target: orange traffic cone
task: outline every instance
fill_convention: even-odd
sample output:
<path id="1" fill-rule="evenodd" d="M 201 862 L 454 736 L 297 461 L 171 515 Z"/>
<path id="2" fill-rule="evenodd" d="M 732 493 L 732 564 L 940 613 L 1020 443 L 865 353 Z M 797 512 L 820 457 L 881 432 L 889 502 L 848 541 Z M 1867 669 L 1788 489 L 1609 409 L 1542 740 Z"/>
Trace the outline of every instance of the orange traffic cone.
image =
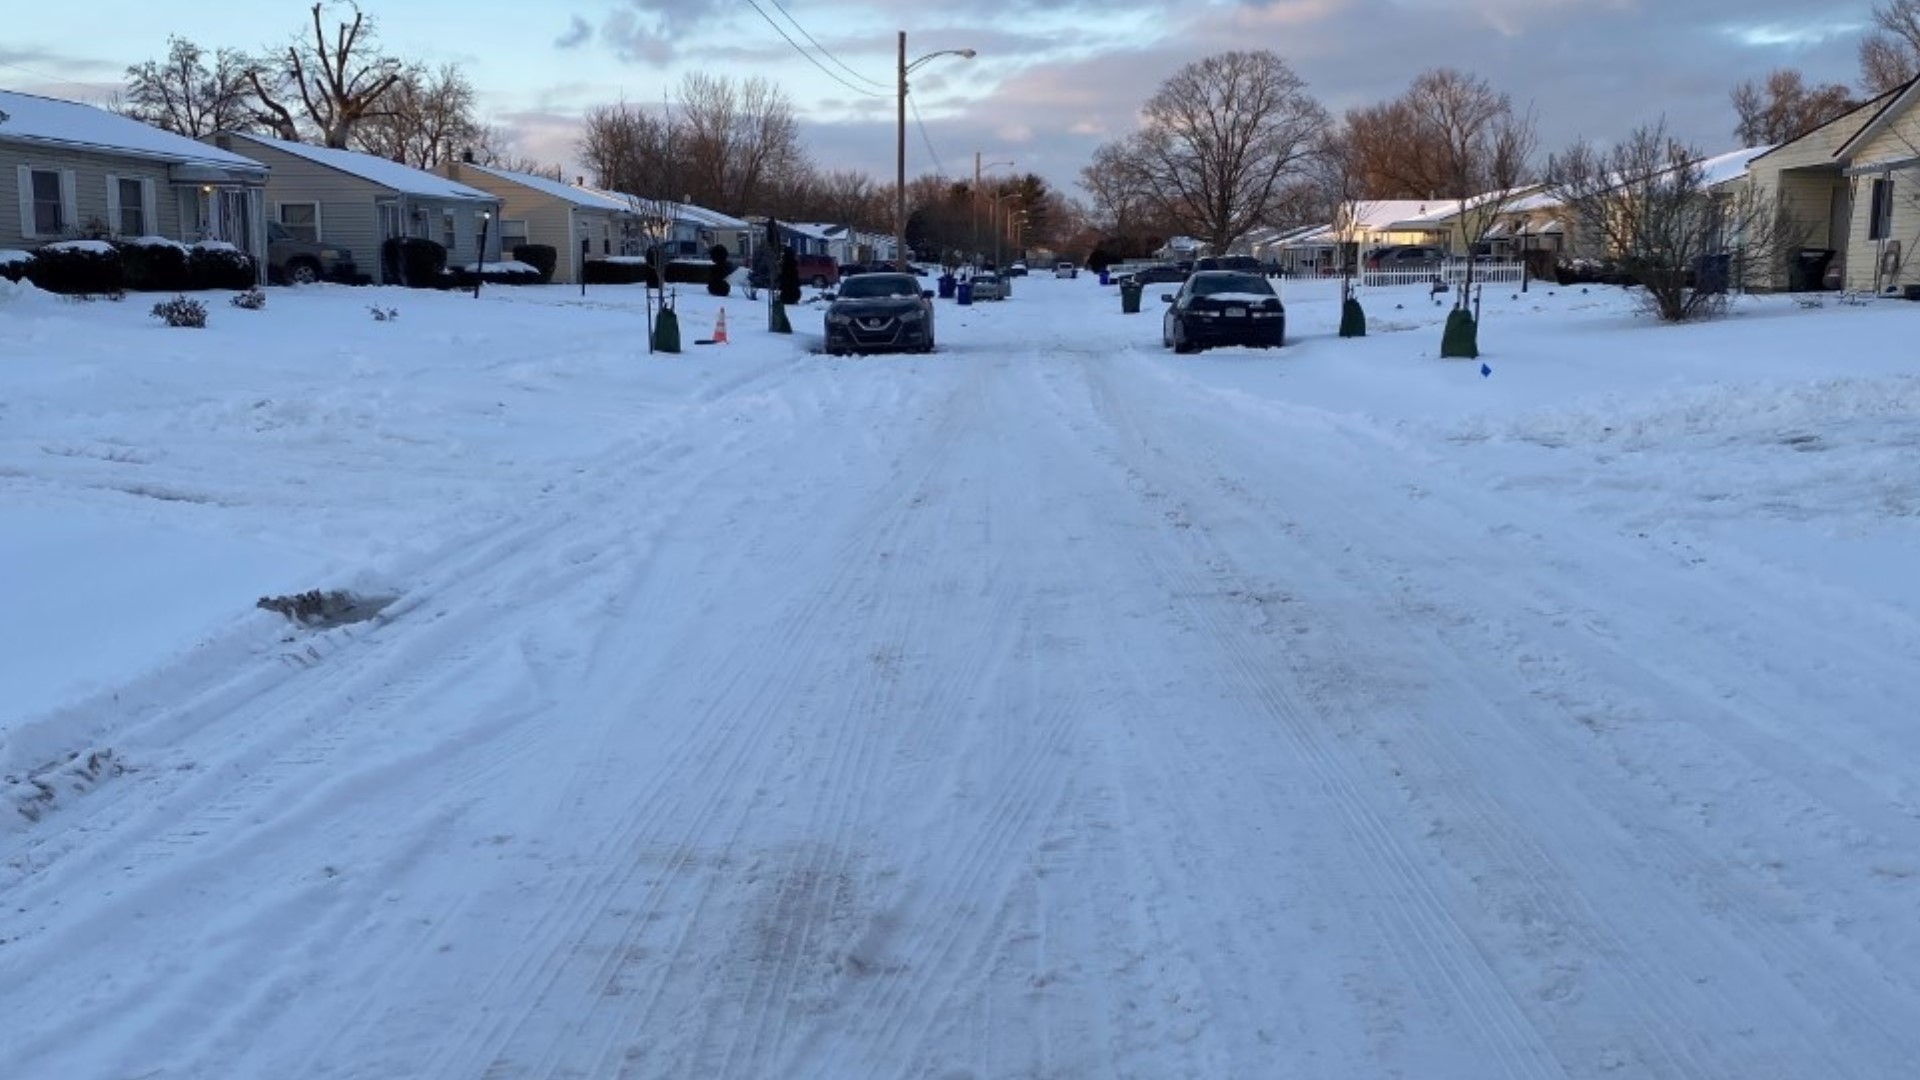
<path id="1" fill-rule="evenodd" d="M 725 312 L 722 307 L 718 314 L 713 339 L 714 343 L 723 344 L 728 343 Z"/>

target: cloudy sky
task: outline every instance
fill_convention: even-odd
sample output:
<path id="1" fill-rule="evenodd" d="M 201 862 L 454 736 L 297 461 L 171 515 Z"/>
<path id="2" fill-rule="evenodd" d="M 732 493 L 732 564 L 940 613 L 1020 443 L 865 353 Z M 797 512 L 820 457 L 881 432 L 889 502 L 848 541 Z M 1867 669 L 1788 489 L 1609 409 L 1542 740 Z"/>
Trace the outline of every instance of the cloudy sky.
<path id="1" fill-rule="evenodd" d="M 1582 135 L 1603 140 L 1664 116 L 1678 134 L 1709 152 L 1731 148 L 1730 87 L 1780 66 L 1800 67 L 1812 80 L 1855 83 L 1857 44 L 1870 18 L 1868 0 L 954 0 L 362 0 L 389 51 L 404 58 L 459 62 L 481 92 L 486 118 L 516 133 L 519 151 L 576 172 L 577 119 L 588 107 L 618 101 L 660 103 L 687 71 L 770 78 L 790 94 L 815 161 L 891 178 L 894 160 L 896 34 L 906 30 L 909 59 L 942 50 L 972 48 L 976 59 L 934 58 L 912 76 L 907 172 L 971 175 L 975 154 L 1037 173 L 1069 191 L 1095 145 L 1131 131 L 1139 104 L 1184 63 L 1233 48 L 1266 48 L 1285 58 L 1334 111 L 1395 97 L 1421 69 L 1445 65 L 1473 71 L 1536 112 L 1546 150 Z M 127 65 L 163 55 L 170 32 L 212 46 L 257 49 L 286 42 L 307 15 L 305 1 L 219 0 L 157 5 L 145 0 L 91 0 L 83 5 L 10 3 L 0 47 L 0 87 L 102 103 Z"/>

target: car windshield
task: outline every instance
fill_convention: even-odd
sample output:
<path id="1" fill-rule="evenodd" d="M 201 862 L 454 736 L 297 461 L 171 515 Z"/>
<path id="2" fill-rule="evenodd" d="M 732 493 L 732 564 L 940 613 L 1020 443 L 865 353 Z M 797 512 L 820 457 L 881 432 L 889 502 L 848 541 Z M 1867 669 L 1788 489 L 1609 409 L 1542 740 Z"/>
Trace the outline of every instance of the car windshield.
<path id="1" fill-rule="evenodd" d="M 842 283 L 840 293 L 842 297 L 859 299 L 897 297 L 918 297 L 921 291 L 919 284 L 915 278 L 902 274 L 863 274 L 846 280 Z"/>
<path id="2" fill-rule="evenodd" d="M 1192 279 L 1191 292 L 1197 296 L 1207 296 L 1226 293 L 1247 293 L 1272 295 L 1272 288 L 1265 278 L 1256 275 L 1237 273 L 1207 273 Z"/>

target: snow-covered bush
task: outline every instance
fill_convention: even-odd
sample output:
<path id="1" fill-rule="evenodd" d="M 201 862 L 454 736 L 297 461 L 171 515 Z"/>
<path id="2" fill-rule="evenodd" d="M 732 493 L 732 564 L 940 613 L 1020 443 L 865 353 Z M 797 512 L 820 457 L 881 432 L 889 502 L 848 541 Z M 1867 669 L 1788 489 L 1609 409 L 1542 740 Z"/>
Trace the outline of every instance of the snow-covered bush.
<path id="1" fill-rule="evenodd" d="M 256 260 L 229 244 L 218 242 L 203 242 L 192 247 L 189 254 L 189 268 L 191 275 L 191 288 L 242 290 L 252 288 L 259 280 Z"/>
<path id="2" fill-rule="evenodd" d="M 233 306 L 248 310 L 261 310 L 266 306 L 267 300 L 266 294 L 256 286 L 233 296 L 230 301 Z"/>
<path id="3" fill-rule="evenodd" d="M 189 250 L 186 245 L 165 238 L 149 236 L 111 242 L 121 261 L 125 288 L 135 291 L 183 291 L 196 288 L 189 267 Z"/>
<path id="4" fill-rule="evenodd" d="M 27 277 L 27 267 L 33 258 L 32 253 L 24 251 L 0 249 L 0 278 L 16 283 Z"/>
<path id="5" fill-rule="evenodd" d="M 587 284 L 645 284 L 651 287 L 657 286 L 653 269 L 643 258 L 629 256 L 590 258 L 584 265 L 583 276 Z"/>
<path id="6" fill-rule="evenodd" d="M 533 244 L 516 245 L 510 253 L 513 260 L 533 266 L 539 273 L 539 283 L 546 284 L 552 281 L 558 262 L 558 250 L 551 245 Z"/>
<path id="7" fill-rule="evenodd" d="M 26 269 L 26 277 L 38 287 L 49 292 L 71 295 L 92 295 L 117 293 L 125 287 L 124 269 L 120 254 L 108 242 L 96 240 L 75 240 L 47 244 L 36 250 Z"/>
<path id="8" fill-rule="evenodd" d="M 170 327 L 205 328 L 207 320 L 207 311 L 204 305 L 197 300 L 181 295 L 171 300 L 155 304 L 150 313 L 154 317 L 162 319 Z"/>
<path id="9" fill-rule="evenodd" d="M 381 251 L 383 266 L 388 267 L 390 280 L 395 278 L 404 285 L 417 288 L 438 288 L 449 283 L 445 278 L 447 249 L 435 241 L 413 237 L 402 237 L 383 240 Z"/>

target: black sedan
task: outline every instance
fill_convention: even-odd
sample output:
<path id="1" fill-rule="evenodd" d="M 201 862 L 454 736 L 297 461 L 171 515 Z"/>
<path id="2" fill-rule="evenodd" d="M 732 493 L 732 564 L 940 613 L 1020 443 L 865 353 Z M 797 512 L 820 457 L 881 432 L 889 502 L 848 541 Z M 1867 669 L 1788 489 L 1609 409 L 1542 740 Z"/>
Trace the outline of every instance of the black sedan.
<path id="1" fill-rule="evenodd" d="M 1185 281 L 1191 272 L 1170 264 L 1162 264 L 1142 268 L 1113 279 L 1117 284 L 1129 282 L 1140 285 L 1163 283 L 1177 283 Z"/>
<path id="2" fill-rule="evenodd" d="M 1280 347 L 1284 342 L 1285 310 L 1277 294 L 1265 276 L 1236 271 L 1197 271 L 1173 294 L 1163 298 L 1170 304 L 1163 321 L 1163 344 L 1182 354 L 1220 345 L 1244 345 L 1260 347 Z"/>
<path id="3" fill-rule="evenodd" d="M 915 275 L 897 272 L 868 272 L 844 279 L 825 316 L 825 352 L 836 356 L 851 352 L 894 351 L 930 352 L 934 348 L 933 292 L 923 289 Z"/>

